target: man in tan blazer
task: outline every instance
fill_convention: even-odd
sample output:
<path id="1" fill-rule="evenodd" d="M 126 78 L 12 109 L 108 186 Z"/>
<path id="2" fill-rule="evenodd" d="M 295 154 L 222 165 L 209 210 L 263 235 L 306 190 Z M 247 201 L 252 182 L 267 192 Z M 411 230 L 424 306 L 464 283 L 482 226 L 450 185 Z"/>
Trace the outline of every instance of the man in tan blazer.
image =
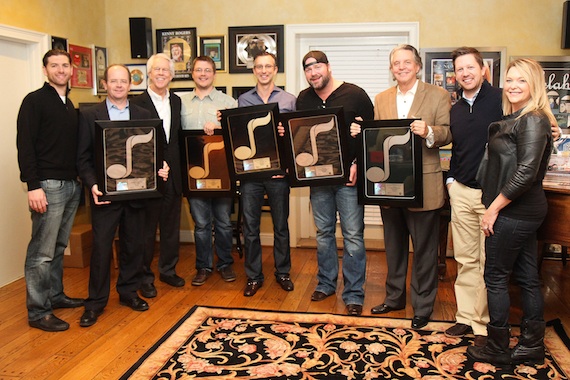
<path id="1" fill-rule="evenodd" d="M 449 143 L 452 139 L 449 127 L 450 95 L 441 88 L 422 82 L 418 78 L 422 65 L 421 59 L 416 49 L 409 45 L 399 45 L 390 53 L 390 68 L 397 85 L 377 95 L 375 99 L 374 112 L 376 120 L 389 119 L 420 118 L 410 124 L 411 132 L 424 138 L 422 146 L 423 166 L 423 208 L 381 207 L 388 269 L 386 281 L 386 297 L 383 303 L 372 308 L 372 314 L 383 314 L 395 310 L 403 309 L 406 304 L 406 277 L 408 268 L 409 236 L 411 236 L 414 249 L 411 286 L 411 297 L 414 314 L 411 328 L 422 328 L 429 322 L 437 292 L 437 267 L 440 209 L 444 203 L 444 186 L 438 148 Z"/>

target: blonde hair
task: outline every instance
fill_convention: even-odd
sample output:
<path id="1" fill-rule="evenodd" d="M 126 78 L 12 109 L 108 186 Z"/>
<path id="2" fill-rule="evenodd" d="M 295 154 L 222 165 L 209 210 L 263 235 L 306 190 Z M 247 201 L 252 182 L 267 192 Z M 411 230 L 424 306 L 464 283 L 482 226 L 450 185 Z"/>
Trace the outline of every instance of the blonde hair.
<path id="1" fill-rule="evenodd" d="M 516 68 L 529 85 L 530 97 L 529 101 L 523 108 L 519 117 L 531 112 L 538 111 L 542 111 L 549 119 L 552 125 L 557 125 L 557 121 L 552 112 L 549 103 L 547 95 L 543 68 L 538 62 L 532 59 L 525 58 L 521 58 L 510 62 L 506 69 L 506 74 L 512 68 Z M 503 91 L 503 114 L 508 115 L 513 113 L 512 105 Z"/>

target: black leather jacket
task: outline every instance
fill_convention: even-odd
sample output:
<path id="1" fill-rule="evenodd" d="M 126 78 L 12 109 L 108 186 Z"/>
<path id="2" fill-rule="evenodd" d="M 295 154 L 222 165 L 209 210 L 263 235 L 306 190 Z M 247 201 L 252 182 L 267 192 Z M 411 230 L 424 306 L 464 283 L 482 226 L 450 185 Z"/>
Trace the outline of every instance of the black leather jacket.
<path id="1" fill-rule="evenodd" d="M 546 202 L 542 188 L 542 180 L 545 174 L 552 146 L 552 138 L 550 122 L 547 116 L 540 112 L 531 112 L 519 118 L 520 110 L 506 117 L 501 121 L 492 123 L 489 127 L 489 139 L 486 153 L 478 172 L 477 179 L 483 190 L 482 202 L 487 208 L 500 193 L 513 202 L 503 210 L 505 211 L 533 215 L 529 212 L 546 213 L 546 209 L 542 207 Z"/>

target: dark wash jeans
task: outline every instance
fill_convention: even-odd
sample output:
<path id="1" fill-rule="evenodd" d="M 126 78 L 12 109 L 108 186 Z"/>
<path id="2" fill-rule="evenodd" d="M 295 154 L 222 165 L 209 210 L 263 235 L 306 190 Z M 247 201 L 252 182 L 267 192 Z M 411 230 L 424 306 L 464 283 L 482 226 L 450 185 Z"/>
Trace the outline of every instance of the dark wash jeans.
<path id="1" fill-rule="evenodd" d="M 493 227 L 495 233 L 488 237 L 485 243 L 486 253 L 485 272 L 484 276 L 487 289 L 490 318 L 490 324 L 495 327 L 508 327 L 510 300 L 508 289 L 511 274 L 521 288 L 521 292 L 523 312 L 523 320 L 543 320 L 543 297 L 541 292 L 537 261 L 537 245 L 536 232 L 543 221 L 531 221 L 515 219 L 499 215 Z"/>

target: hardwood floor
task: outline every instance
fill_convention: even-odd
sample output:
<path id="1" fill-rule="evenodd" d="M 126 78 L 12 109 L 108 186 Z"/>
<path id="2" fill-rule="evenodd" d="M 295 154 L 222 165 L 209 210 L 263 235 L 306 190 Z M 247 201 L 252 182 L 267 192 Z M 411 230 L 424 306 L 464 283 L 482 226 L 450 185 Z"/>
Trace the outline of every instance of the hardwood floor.
<path id="1" fill-rule="evenodd" d="M 284 292 L 275 281 L 273 274 L 273 260 L 270 247 L 264 247 L 264 272 L 266 279 L 264 285 L 254 297 L 247 298 L 242 295 L 246 280 L 242 261 L 235 255 L 235 268 L 238 278 L 234 283 L 225 283 L 217 273 L 213 274 L 202 287 L 194 287 L 189 284 L 194 274 L 195 253 L 193 244 L 184 244 L 181 249 L 181 258 L 177 272 L 187 280 L 187 286 L 176 289 L 157 281 L 158 297 L 149 300 L 150 310 L 140 313 L 119 305 L 114 286 L 117 273 L 113 268 L 111 300 L 97 324 L 89 328 L 82 328 L 77 324 L 84 308 L 56 310 L 56 315 L 70 323 L 71 327 L 67 332 L 49 333 L 28 327 L 25 303 L 25 284 L 23 278 L 0 289 L 0 379 L 117 379 L 175 323 L 195 304 L 201 305 L 306 312 L 326 312 L 344 314 L 346 310 L 341 298 L 341 285 L 336 295 L 320 302 L 311 302 L 310 297 L 316 285 L 317 260 L 315 249 L 292 249 L 292 279 L 295 284 L 295 291 Z M 560 318 L 568 331 L 570 327 L 570 268 L 564 268 L 560 261 L 545 261 L 542 267 L 543 291 L 545 298 L 545 320 Z M 384 300 L 384 283 L 386 270 L 384 252 L 370 251 L 368 255 L 364 315 L 370 315 L 370 308 Z M 440 282 L 436 304 L 432 319 L 454 321 L 455 303 L 453 286 L 456 270 L 454 259 L 447 259 L 447 276 Z M 67 295 L 86 298 L 89 269 L 65 268 L 64 281 Z M 521 313 L 519 295 L 513 286 L 512 324 L 519 324 Z M 412 318 L 414 313 L 409 303 L 405 310 L 391 313 L 391 317 Z"/>

